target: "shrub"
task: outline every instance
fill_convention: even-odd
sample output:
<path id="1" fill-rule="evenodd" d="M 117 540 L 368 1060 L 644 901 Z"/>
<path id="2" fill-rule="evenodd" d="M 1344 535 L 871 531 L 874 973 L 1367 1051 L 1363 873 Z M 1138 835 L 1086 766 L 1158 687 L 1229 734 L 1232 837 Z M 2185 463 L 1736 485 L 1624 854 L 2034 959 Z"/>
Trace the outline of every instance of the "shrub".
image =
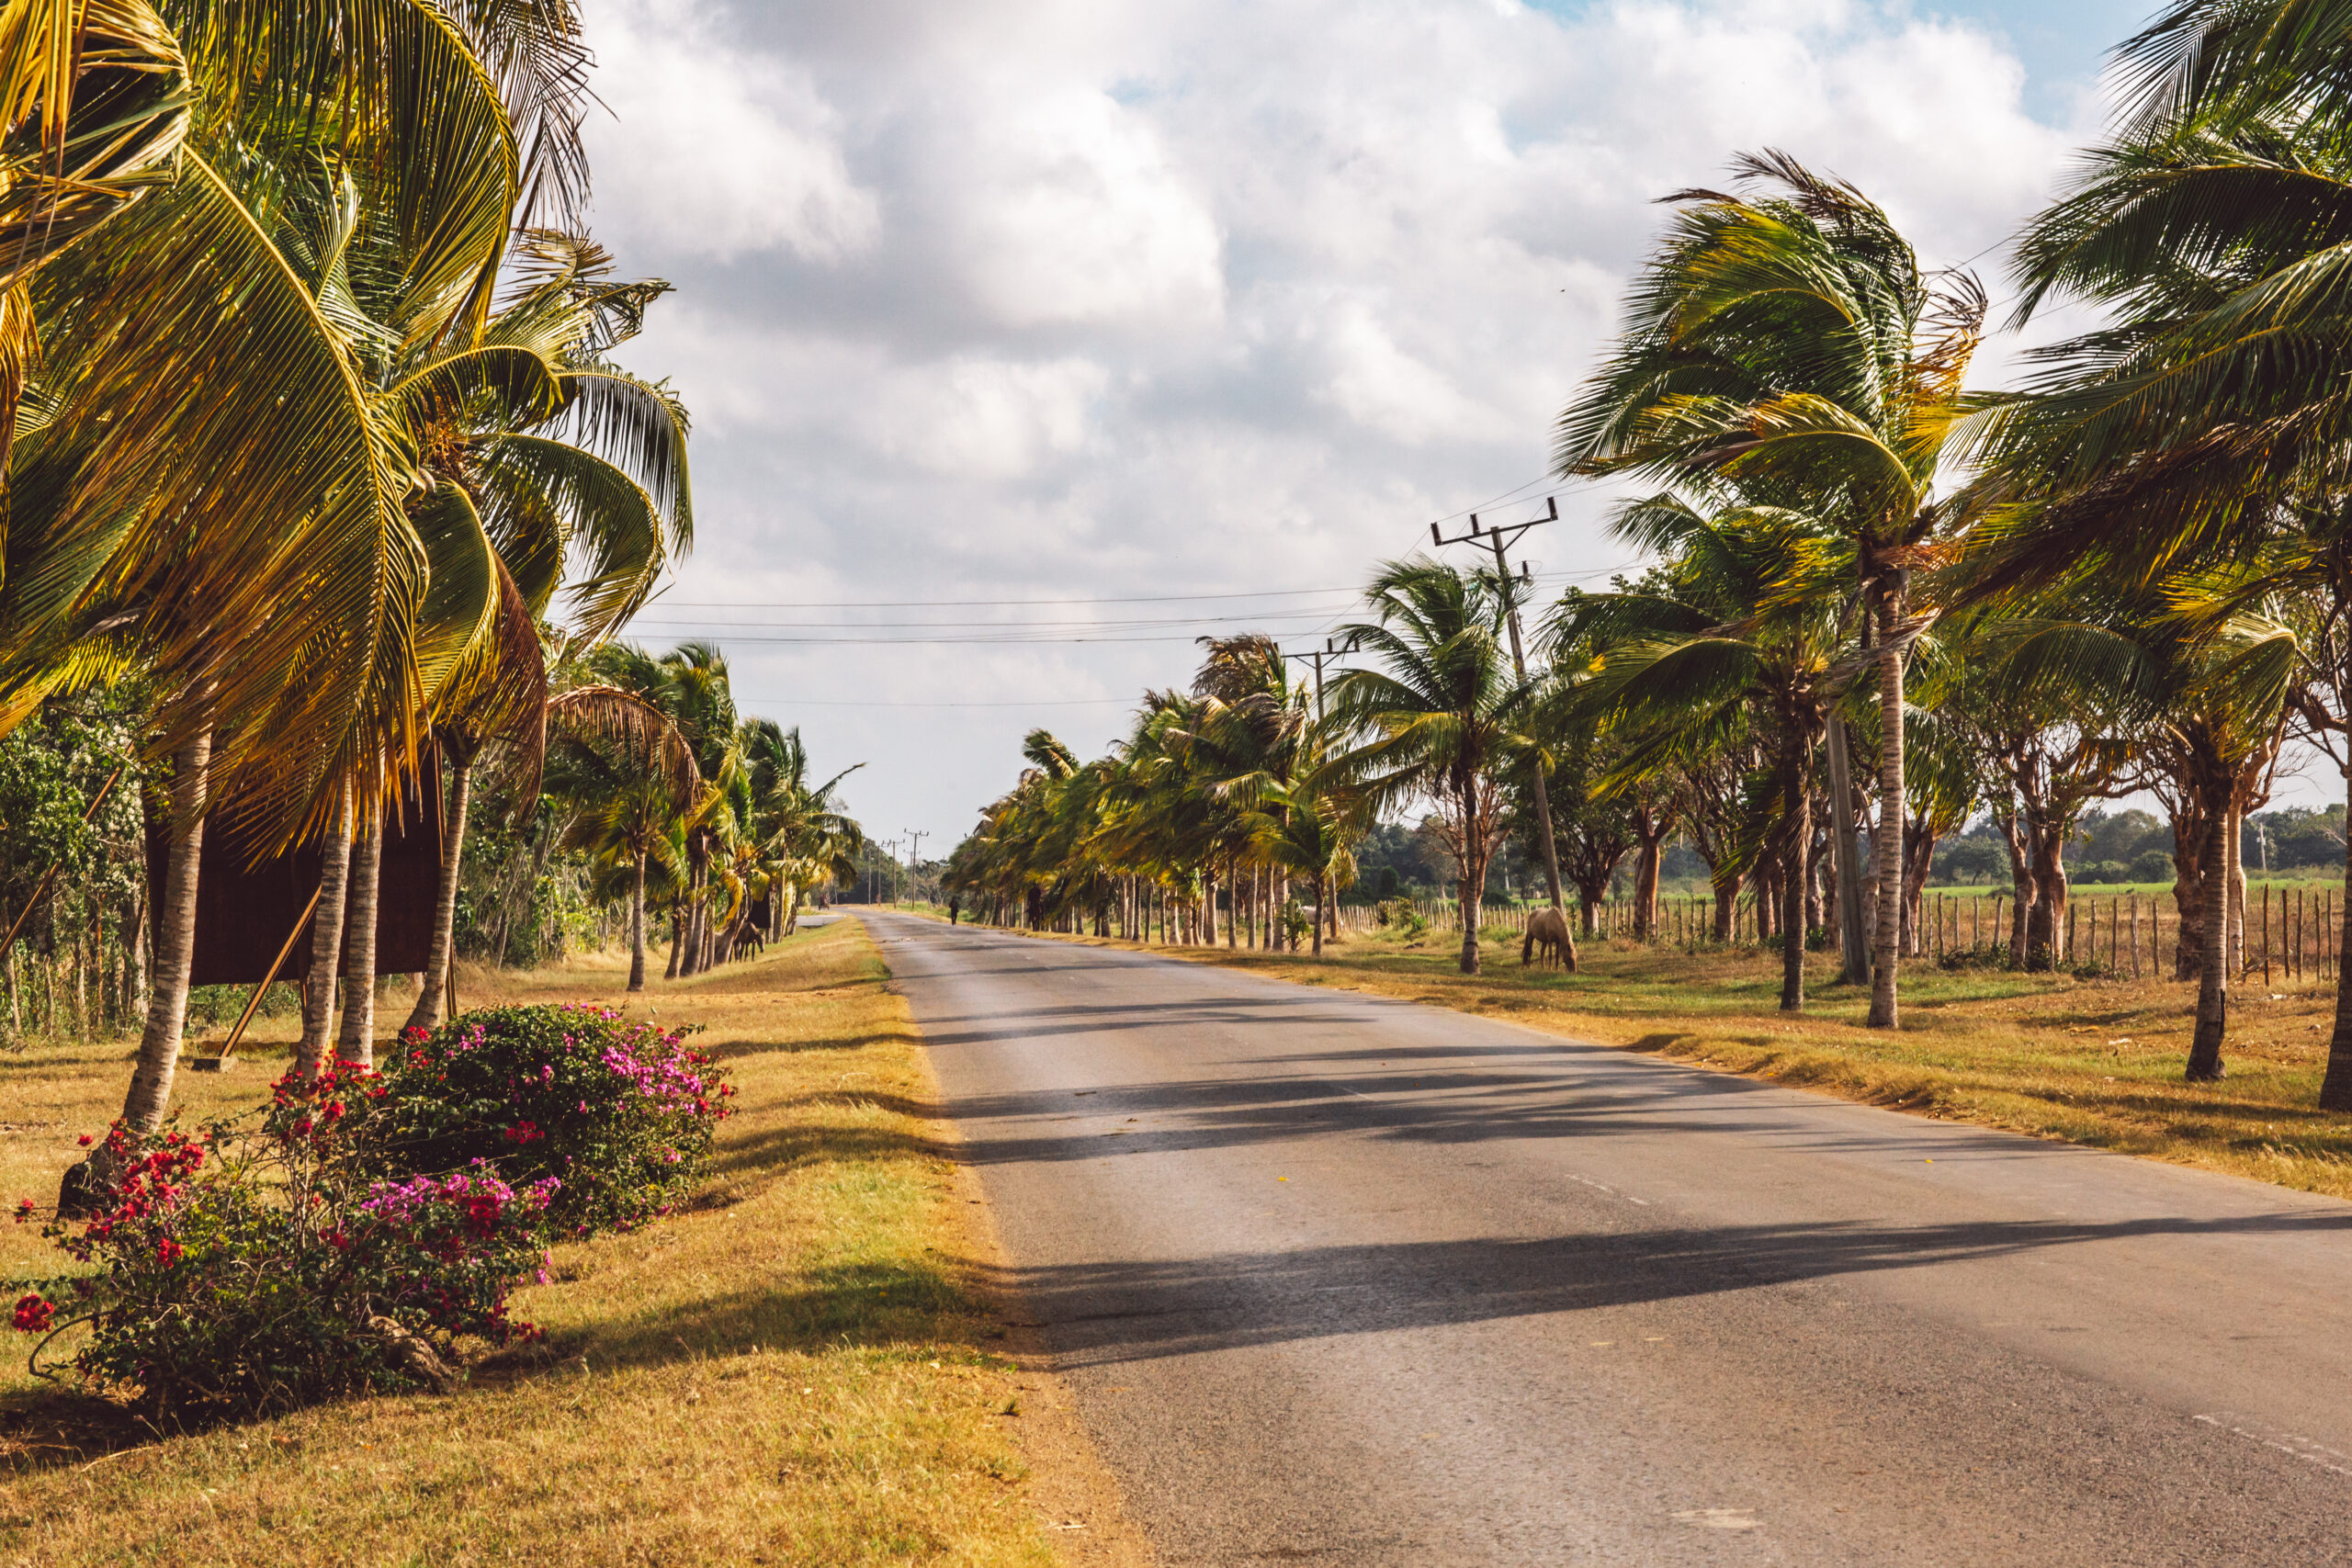
<path id="1" fill-rule="evenodd" d="M 2136 857 L 2130 866 L 2128 880 L 2137 883 L 2173 884 L 2177 875 L 2173 855 L 2162 850 L 2150 850 Z"/>
<path id="2" fill-rule="evenodd" d="M 571 1235 L 636 1225 L 677 1205 L 695 1184 L 732 1089 L 709 1055 L 686 1048 L 683 1036 L 646 1022 L 627 1023 L 612 1010 L 570 1004 L 488 1010 L 464 1015 L 430 1034 L 411 1031 L 379 1099 L 371 1100 L 353 1134 L 356 1154 L 372 1175 L 464 1170 L 476 1162 L 492 1162 L 509 1180 L 526 1183 L 552 1177 L 561 1182 L 546 1213 L 550 1227 Z"/>
<path id="3" fill-rule="evenodd" d="M 345 1155 L 358 1108 L 387 1092 L 378 1074 L 348 1065 L 310 1085 L 281 1079 L 267 1109 L 189 1136 L 174 1129 L 143 1140 L 118 1123 L 100 1150 L 99 1166 L 115 1172 L 97 1216 L 76 1225 L 52 1222 L 44 1232 L 92 1271 L 52 1288 L 60 1302 L 35 1290 L 16 1302 L 14 1327 L 46 1336 L 34 1353 L 34 1369 L 53 1377 L 65 1371 L 92 1392 L 136 1402 L 155 1422 L 184 1426 L 266 1415 L 343 1394 L 444 1385 L 462 1338 L 503 1344 L 537 1332 L 507 1317 L 509 1291 L 542 1265 L 540 1211 L 557 1188 L 552 1179 L 518 1191 L 486 1167 L 401 1181 L 368 1179 Z M 80 1325 L 89 1333 L 58 1368 L 40 1360 L 56 1336 Z M 20 1224 L 33 1217 L 29 1200 L 17 1211 Z"/>

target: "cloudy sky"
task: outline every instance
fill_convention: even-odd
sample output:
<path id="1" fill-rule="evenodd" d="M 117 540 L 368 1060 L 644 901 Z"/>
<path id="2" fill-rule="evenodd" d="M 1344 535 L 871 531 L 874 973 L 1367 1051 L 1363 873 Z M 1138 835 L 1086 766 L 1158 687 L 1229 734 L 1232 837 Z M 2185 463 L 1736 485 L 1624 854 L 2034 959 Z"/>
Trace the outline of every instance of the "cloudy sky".
<path id="1" fill-rule="evenodd" d="M 1735 151 L 1774 146 L 1854 180 L 1891 210 L 1931 265 L 1976 264 L 2001 298 L 2001 245 L 2098 127 L 2101 54 L 2143 18 L 2152 0 L 588 0 L 605 115 L 593 126 L 597 231 L 628 271 L 677 283 L 628 360 L 676 384 L 694 412 L 698 548 L 635 632 L 650 645 L 704 636 L 726 646 L 746 708 L 801 727 L 821 768 L 862 762 L 848 800 L 876 837 L 924 829 L 924 856 L 946 850 L 1019 770 L 1019 737 L 1042 723 L 1090 755 L 1122 730 L 1141 688 L 1188 682 L 1201 633 L 1261 628 L 1317 647 L 1376 559 L 1410 552 L 1440 517 L 1523 515 L 1556 489 L 1565 521 L 1528 536 L 1536 569 L 1566 582 L 1627 560 L 1597 524 L 1602 496 L 1545 482 L 1548 426 L 1611 329 L 1621 288 L 1662 218 L 1655 197 L 1721 175 Z"/>

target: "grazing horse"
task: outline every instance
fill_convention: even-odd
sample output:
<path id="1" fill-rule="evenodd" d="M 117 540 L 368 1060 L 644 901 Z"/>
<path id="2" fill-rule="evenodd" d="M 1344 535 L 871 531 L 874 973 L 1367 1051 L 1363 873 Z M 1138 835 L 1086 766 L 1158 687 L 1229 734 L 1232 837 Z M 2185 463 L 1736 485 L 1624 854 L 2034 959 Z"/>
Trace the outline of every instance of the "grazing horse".
<path id="1" fill-rule="evenodd" d="M 1565 914 L 1557 909 L 1544 908 L 1531 915 L 1522 946 L 1522 965 L 1531 963 L 1537 949 L 1541 947 L 1553 962 L 1561 964 L 1573 973 L 1576 968 L 1573 944 Z"/>

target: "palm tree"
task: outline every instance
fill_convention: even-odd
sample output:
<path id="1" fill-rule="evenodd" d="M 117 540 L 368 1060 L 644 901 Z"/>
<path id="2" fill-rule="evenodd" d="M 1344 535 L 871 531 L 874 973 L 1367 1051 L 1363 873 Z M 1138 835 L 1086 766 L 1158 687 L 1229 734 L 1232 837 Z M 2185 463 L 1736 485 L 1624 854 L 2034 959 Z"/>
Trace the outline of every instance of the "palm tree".
<path id="1" fill-rule="evenodd" d="M 10 55 L 16 113 L 77 118 L 35 55 L 107 33 L 124 47 L 73 89 L 121 130 L 80 141 L 66 167 L 107 142 L 148 186 L 135 201 L 98 185 L 84 209 L 111 208 L 102 222 L 51 229 L 65 247 L 21 246 L 1 327 L 11 426 L 6 602 L 0 604 L 0 733 L 20 721 L 96 643 L 128 645 L 162 696 L 153 750 L 175 757 L 181 807 L 227 799 L 292 842 L 336 810 L 343 780 L 379 758 L 412 766 L 417 613 L 426 588 L 426 554 L 407 513 L 421 483 L 415 455 L 371 396 L 364 368 L 381 345 L 354 323 L 337 283 L 352 253 L 406 282 L 399 340 L 427 342 L 469 321 L 499 264 L 520 171 L 506 111 L 462 32 L 418 0 L 328 0 L 327 5 L 175 6 L 172 37 L 136 6 L 94 19 L 52 6 L 15 9 L 7 21 L 47 31 L 40 50 Z M 161 1114 L 177 1062 L 191 945 L 165 925 L 126 1119 L 146 1128 Z M 191 919 L 201 824 L 175 823 L 163 912 Z M 48 200 L 35 180 L 12 195 L 11 225 Z M 124 78 L 154 66 L 146 88 Z"/>
<path id="2" fill-rule="evenodd" d="M 842 885 L 855 878 L 854 857 L 865 841 L 861 827 L 842 809 L 838 790 L 843 779 L 865 764 L 854 764 L 820 784 L 810 781 L 808 756 L 797 728 L 786 729 L 768 719 L 753 718 L 743 725 L 740 743 L 747 762 L 756 840 L 775 876 L 769 897 L 771 938 L 789 935 L 796 925 L 800 893 L 826 881 Z"/>
<path id="3" fill-rule="evenodd" d="M 2333 626 L 2352 608 L 2352 535 L 2342 456 L 2352 445 L 2352 321 L 2336 285 L 2352 255 L 2352 165 L 2343 136 L 2352 111 L 2335 59 L 2343 29 L 2322 8 L 2204 1 L 2176 5 L 2117 51 L 2126 102 L 2116 136 L 2093 152 L 2075 189 L 2033 221 L 2018 249 L 2021 321 L 2059 298 L 2098 306 L 2110 324 L 2042 351 L 2041 374 L 1979 422 L 1984 523 L 1973 531 L 1966 589 L 1978 598 L 2075 582 L 2144 595 L 2171 591 L 2217 605 L 2210 631 L 2284 599 L 2316 596 L 2311 619 Z M 2352 648 L 2324 636 L 2300 645 L 2299 707 L 2317 733 L 2351 734 Z M 2352 1110 L 2352 989 L 2340 985 L 2323 1106 Z M 2215 781 L 2240 773 L 2252 751 L 2221 733 L 2191 743 L 2183 765 Z M 2223 997 L 2202 995 L 2192 1075 L 2218 1072 Z M 2243 800 L 2233 782 L 2211 825 L 2219 835 Z M 2233 844 L 2199 853 L 2207 884 Z M 2346 847 L 2347 938 L 2352 938 L 2352 846 Z M 2225 669 L 2240 657 L 2220 645 L 2208 657 Z"/>
<path id="4" fill-rule="evenodd" d="M 1385 565 L 1365 593 L 1373 619 L 1340 628 L 1347 644 L 1375 658 L 1382 668 L 1350 670 L 1332 683 L 1332 714 L 1339 730 L 1357 738 L 1357 745 L 1331 763 L 1334 776 L 1357 788 L 1371 809 L 1424 797 L 1437 808 L 1443 837 L 1457 863 L 1463 935 L 1459 968 L 1466 975 L 1479 972 L 1478 933 L 1481 900 L 1488 863 L 1503 831 L 1501 772 L 1534 749 L 1523 728 L 1529 715 L 1531 689 L 1518 679 L 1503 640 L 1511 589 L 1487 573 L 1465 573 L 1422 557 Z"/>
<path id="5" fill-rule="evenodd" d="M 1752 818 L 1735 863 L 1753 863 L 1775 842 L 1785 859 L 1781 881 L 1782 1010 L 1801 1010 L 1804 1001 L 1805 885 L 1813 823 L 1809 772 L 1839 681 L 1838 608 L 1852 570 L 1844 536 L 1814 519 L 1773 508 L 1736 508 L 1709 516 L 1669 496 L 1627 506 L 1617 519 L 1618 531 L 1666 558 L 1643 581 L 1606 593 L 1572 592 L 1563 599 L 1547 630 L 1555 660 L 1574 682 L 1574 706 L 1589 723 L 1623 730 L 1625 749 L 1599 790 L 1624 789 L 1662 770 L 1693 768 L 1759 734 L 1770 736 L 1770 781 L 1778 787 L 1778 821 Z"/>
<path id="6" fill-rule="evenodd" d="M 1363 836 L 1363 799 L 1349 793 L 1322 785 L 1317 780 L 1304 780 L 1296 784 L 1269 786 L 1263 800 L 1270 809 L 1260 814 L 1259 852 L 1274 863 L 1305 874 L 1311 881 L 1317 915 L 1312 924 L 1312 954 L 1319 959 L 1323 953 L 1324 916 L 1338 890 L 1356 875 L 1351 846 Z"/>
<path id="7" fill-rule="evenodd" d="M 1683 210 L 1628 301 L 1628 323 L 1615 353 L 1560 418 L 1556 453 L 1562 474 L 1642 473 L 1731 499 L 1801 512 L 1834 527 L 1851 544 L 1850 566 L 1869 610 L 1882 727 L 1876 857 L 1883 869 L 1874 916 L 1871 1026 L 1896 1026 L 1903 847 L 1905 657 L 1921 625 L 1908 614 L 1909 575 L 1956 513 L 1934 484 L 1964 408 L 1962 385 L 1982 331 L 1985 299 L 1968 274 L 1928 275 L 1882 209 L 1849 185 L 1817 175 L 1781 153 L 1738 159 L 1741 182 L 1779 187 L 1769 198 L 1694 189 L 1675 195 Z"/>

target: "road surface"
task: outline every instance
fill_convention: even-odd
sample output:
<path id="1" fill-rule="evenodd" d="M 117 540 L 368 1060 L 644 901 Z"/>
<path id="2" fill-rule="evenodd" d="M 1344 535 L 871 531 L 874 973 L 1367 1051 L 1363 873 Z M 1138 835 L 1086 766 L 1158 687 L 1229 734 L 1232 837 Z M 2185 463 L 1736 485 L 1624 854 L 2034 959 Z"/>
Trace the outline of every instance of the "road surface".
<path id="1" fill-rule="evenodd" d="M 1072 1382 L 1081 1413 L 1166 1564 L 2313 1564 L 2352 1562 L 2352 1206 L 2242 1180 L 1863 1107 L 1415 1005 L 1287 984 L 1163 958 L 870 914 L 983 1180 L 1020 1288 Z"/>

